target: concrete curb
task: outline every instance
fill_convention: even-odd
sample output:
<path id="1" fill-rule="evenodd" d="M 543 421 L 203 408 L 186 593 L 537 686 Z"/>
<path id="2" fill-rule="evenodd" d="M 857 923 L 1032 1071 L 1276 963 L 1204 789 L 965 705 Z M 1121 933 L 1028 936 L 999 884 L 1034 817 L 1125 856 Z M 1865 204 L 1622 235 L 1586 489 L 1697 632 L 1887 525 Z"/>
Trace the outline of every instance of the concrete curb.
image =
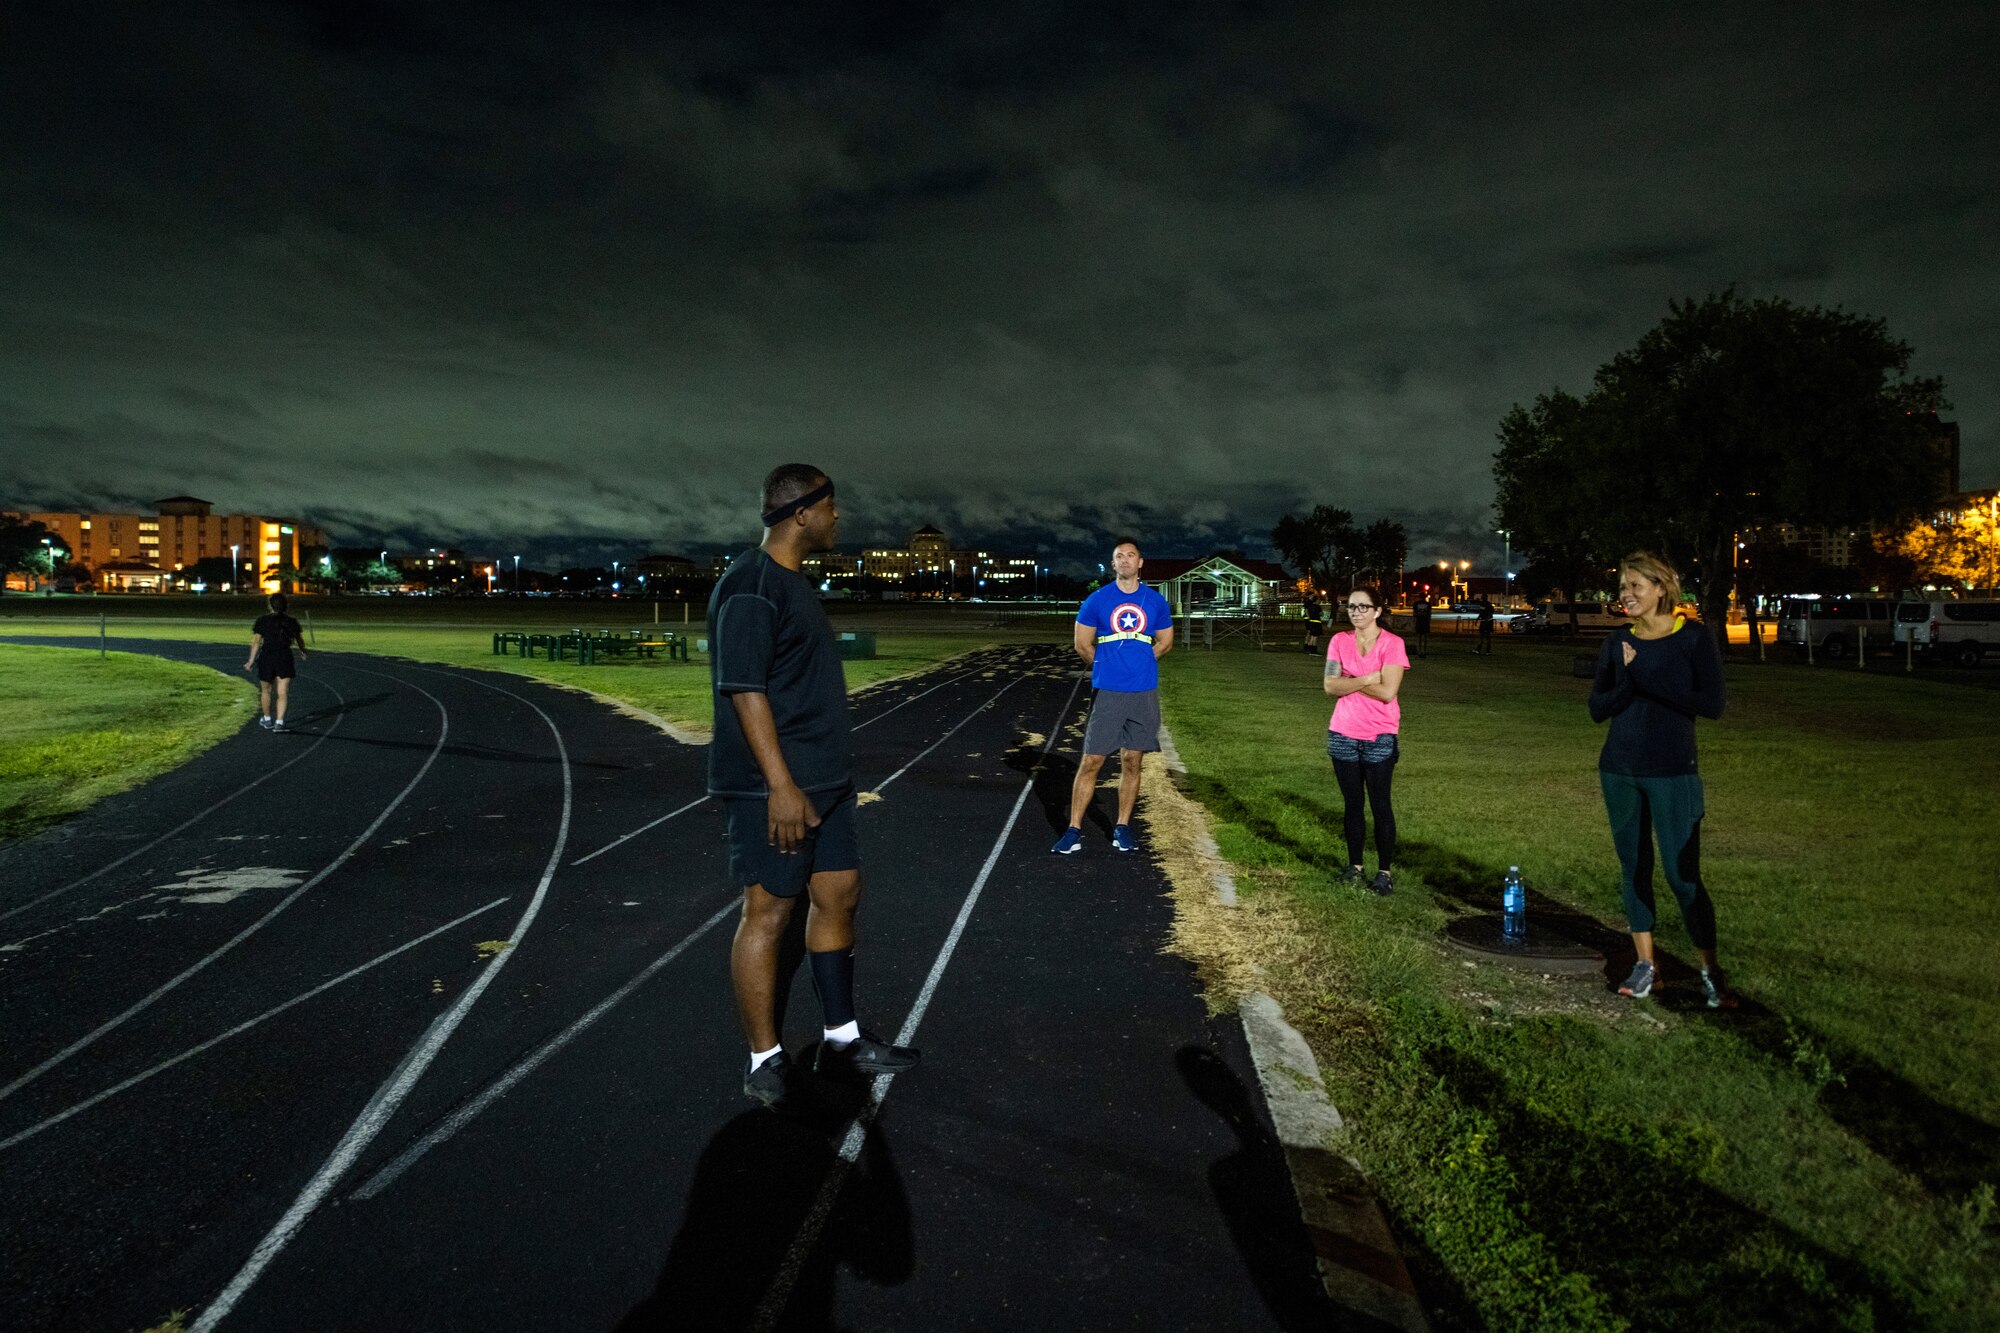
<path id="1" fill-rule="evenodd" d="M 1253 991 L 1239 998 L 1239 1012 L 1253 1063 L 1278 1138 L 1328 1297 L 1343 1310 L 1405 1333 L 1429 1333 L 1430 1326 L 1384 1213 L 1358 1164 L 1326 1146 L 1344 1122 L 1328 1096 L 1315 1058 L 1302 1035 L 1285 1021 L 1281 1006 L 1265 992 Z M 1221 904 L 1236 906 L 1236 886 L 1212 836 L 1204 829 L 1200 842 Z M 1161 755 L 1170 771 L 1184 780 L 1187 772 L 1166 726 L 1160 732 Z"/>

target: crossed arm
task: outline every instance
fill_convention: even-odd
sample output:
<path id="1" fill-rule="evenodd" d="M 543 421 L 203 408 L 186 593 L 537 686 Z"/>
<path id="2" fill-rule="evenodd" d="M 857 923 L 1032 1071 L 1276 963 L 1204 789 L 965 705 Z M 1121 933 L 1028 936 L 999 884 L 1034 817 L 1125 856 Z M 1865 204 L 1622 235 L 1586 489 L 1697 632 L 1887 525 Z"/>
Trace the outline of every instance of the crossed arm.
<path id="1" fill-rule="evenodd" d="M 1095 665 L 1097 627 L 1077 621 L 1073 628 L 1073 646 L 1086 665 Z M 1171 651 L 1175 629 L 1169 627 L 1157 632 L 1151 647 L 1156 661 Z"/>
<path id="2" fill-rule="evenodd" d="M 1383 702 L 1393 701 L 1397 696 L 1405 671 L 1402 665 L 1388 665 L 1377 671 L 1358 676 L 1343 676 L 1338 662 L 1329 658 L 1326 664 L 1323 683 L 1326 694 L 1337 698 L 1358 692 Z"/>

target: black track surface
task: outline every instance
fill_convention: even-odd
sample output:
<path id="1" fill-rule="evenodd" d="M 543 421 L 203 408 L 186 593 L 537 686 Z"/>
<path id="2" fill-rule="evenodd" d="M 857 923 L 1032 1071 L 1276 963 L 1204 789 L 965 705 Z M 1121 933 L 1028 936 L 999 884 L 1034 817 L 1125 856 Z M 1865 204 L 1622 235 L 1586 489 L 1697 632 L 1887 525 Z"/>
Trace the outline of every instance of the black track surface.
<path id="1" fill-rule="evenodd" d="M 6 1324 L 22 1329 L 137 1330 L 216 1301 L 431 1028 L 487 969 L 503 969 L 221 1322 L 242 1329 L 685 1329 L 778 1328 L 1319 1328 L 1331 1323 L 1237 1026 L 1206 1017 L 1186 964 L 1162 953 L 1171 907 L 1149 857 L 1112 855 L 1100 826 L 1077 857 L 1047 855 L 1063 815 L 1087 693 L 1057 650 L 991 650 L 858 699 L 857 780 L 867 790 L 910 765 L 861 815 L 867 878 L 857 960 L 863 1022 L 892 1037 L 915 1006 L 985 865 L 992 864 L 914 1035 L 926 1062 L 892 1083 L 850 1169 L 838 1159 L 860 1091 L 801 1122 L 750 1109 L 738 1087 L 745 1053 L 727 983 L 732 888 L 713 802 L 618 840 L 703 796 L 704 754 L 586 697 L 515 677 L 316 652 L 294 690 L 292 735 L 247 728 L 186 766 L 0 855 L 0 1087 L 0 1159 Z M 498 898 L 505 901 L 161 1071 L 163 1063 Z M 127 639 L 111 646 L 233 669 L 241 648 Z M 785 1032 L 795 1059 L 810 1060 L 818 1014 L 808 986 L 796 987 Z M 217 879 L 258 866 L 275 873 L 226 902 L 186 902 Z M 546 1046 L 678 946 L 681 952 L 550 1054 Z M 62 1119 L 63 1114 L 135 1075 L 140 1082 Z M 533 924 L 516 927 L 553 865 Z M 513 939 L 497 958 L 475 946 Z"/>

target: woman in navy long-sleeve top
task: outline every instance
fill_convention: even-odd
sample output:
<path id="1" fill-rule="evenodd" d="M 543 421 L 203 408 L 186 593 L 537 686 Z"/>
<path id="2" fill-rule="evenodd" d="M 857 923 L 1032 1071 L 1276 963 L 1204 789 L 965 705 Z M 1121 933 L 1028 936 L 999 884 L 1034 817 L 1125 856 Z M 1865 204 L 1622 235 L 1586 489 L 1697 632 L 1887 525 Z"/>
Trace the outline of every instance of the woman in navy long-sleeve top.
<path id="1" fill-rule="evenodd" d="M 1610 633 L 1599 655 L 1589 706 L 1593 721 L 1611 723 L 1599 762 L 1600 780 L 1622 873 L 1621 891 L 1638 962 L 1619 992 L 1636 998 L 1648 996 L 1655 982 L 1652 842 L 1657 838 L 1661 863 L 1702 963 L 1702 984 L 1710 1008 L 1735 1004 L 1717 960 L 1715 912 L 1700 872 L 1699 845 L 1705 798 L 1696 759 L 1695 720 L 1720 718 L 1725 704 L 1720 653 L 1708 628 L 1676 612 L 1681 594 L 1679 572 L 1659 555 L 1640 551 L 1621 561 L 1619 594 L 1631 622 Z"/>

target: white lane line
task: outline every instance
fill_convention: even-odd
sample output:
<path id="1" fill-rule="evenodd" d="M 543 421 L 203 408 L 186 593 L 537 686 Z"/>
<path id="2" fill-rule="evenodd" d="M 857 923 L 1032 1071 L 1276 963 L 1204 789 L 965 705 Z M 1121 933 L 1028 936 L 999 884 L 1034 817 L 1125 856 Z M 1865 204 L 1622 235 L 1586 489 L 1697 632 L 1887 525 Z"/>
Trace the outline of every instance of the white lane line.
<path id="1" fill-rule="evenodd" d="M 190 1333 L 211 1333 L 289 1243 L 357 1157 L 383 1129 L 483 993 L 519 949 L 545 901 L 566 845 L 573 809 L 573 776 L 567 748 L 553 720 L 533 700 L 462 674 L 432 672 L 486 688 L 524 704 L 539 715 L 552 733 L 560 759 L 563 784 L 562 813 L 558 832 L 537 887 L 509 937 L 512 947 L 500 952 L 451 1007 L 432 1024 L 367 1103 L 338 1144 L 277 1223 L 268 1232 L 236 1275 L 193 1325 Z"/>
<path id="2" fill-rule="evenodd" d="M 306 758 L 330 737 L 344 719 L 345 699 L 334 686 L 315 677 L 307 679 L 333 693 L 341 709 L 334 717 L 332 724 L 309 746 L 289 760 L 273 768 L 154 839 L 84 876 L 27 902 L 0 912 L 0 922 L 68 893 L 91 882 L 180 833 L 222 807 Z"/>
<path id="3" fill-rule="evenodd" d="M 441 751 L 449 732 L 449 716 L 441 701 L 412 683 L 409 687 L 429 698 L 440 714 L 440 733 L 431 751 L 412 778 L 367 827 L 335 859 L 242 931 L 111 1019 L 0 1089 L 0 1101 L 10 1096 L 51 1069 L 77 1054 L 227 954 L 279 915 L 306 893 L 340 869 L 377 831 L 422 781 Z"/>
<path id="4" fill-rule="evenodd" d="M 976 708 L 958 723 L 871 790 L 879 794 L 916 764 L 935 750 L 965 725 L 997 703 L 998 699 L 1021 681 L 1022 677 L 1017 677 Z"/>
<path id="5" fill-rule="evenodd" d="M 349 1201 L 365 1200 L 379 1194 L 430 1150 L 444 1143 L 505 1094 L 670 963 L 714 927 L 739 910 L 737 902 L 732 900 L 591 1010 L 514 1065 L 478 1095 L 381 1168 L 347 1196 Z"/>
<path id="6" fill-rule="evenodd" d="M 270 1009 L 112 1086 L 65 1110 L 0 1141 L 0 1151 L 10 1148 L 102 1102 L 343 983 L 445 932 L 489 911 L 508 900 L 502 896 L 381 954 Z"/>
<path id="7" fill-rule="evenodd" d="M 708 801 L 711 797 L 704 795 L 623 835 L 595 851 L 573 861 L 572 867 L 583 864 L 664 823 Z"/>
<path id="8" fill-rule="evenodd" d="M 624 834 L 606 845 L 572 862 L 572 867 L 583 864 L 664 823 L 713 798 L 703 796 Z M 855 726 L 850 730 L 857 731 L 939 689 L 967 678 L 984 668 L 976 669 L 932 687 Z"/>
<path id="9" fill-rule="evenodd" d="M 968 678 L 987 668 L 978 667 L 938 684 L 896 704 L 880 713 L 852 727 L 850 731 L 858 731 L 870 726 L 902 708 L 948 686 Z"/>
<path id="10" fill-rule="evenodd" d="M 868 1103 L 849 1126 L 834 1163 L 748 1327 L 757 1333 L 775 1328 L 818 1237 L 828 1219 L 847 1174 L 865 1143 L 867 1128 L 880 1109 L 894 1075 L 880 1073 L 872 1082 Z M 913 1040 L 960 938 L 1034 786 L 1035 778 L 1031 773 L 971 887 L 924 984 L 893 1044 L 906 1046 Z M 1083 682 L 1076 681 L 1042 748 L 1041 757 L 1046 758 Z"/>
<path id="11" fill-rule="evenodd" d="M 712 928 L 739 909 L 733 900 L 696 928 L 638 974 L 572 1024 L 515 1065 L 480 1094 L 391 1161 L 346 1197 L 351 1201 L 365 1200 L 381 1193 L 421 1157 L 450 1138 L 600 1018 L 675 959 Z M 975 710 L 923 753 L 927 754 L 966 723 L 991 706 L 1017 679 Z M 879 790 L 924 756 L 920 755 L 875 789 Z M 683 811 L 701 802 L 682 807 Z"/>

